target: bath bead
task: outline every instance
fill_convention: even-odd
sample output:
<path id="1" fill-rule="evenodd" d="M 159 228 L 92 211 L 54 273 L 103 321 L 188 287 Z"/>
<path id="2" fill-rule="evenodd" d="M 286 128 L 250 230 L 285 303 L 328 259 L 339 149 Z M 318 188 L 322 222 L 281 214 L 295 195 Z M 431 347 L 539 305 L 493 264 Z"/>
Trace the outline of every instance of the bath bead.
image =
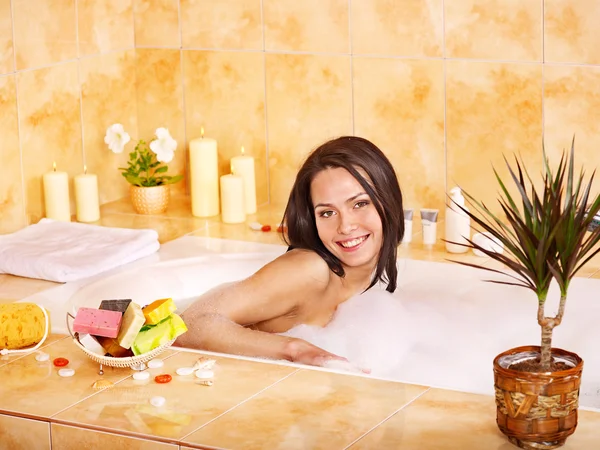
<path id="1" fill-rule="evenodd" d="M 146 364 L 144 363 L 140 363 L 131 366 L 131 369 L 135 371 L 144 371 L 146 368 Z"/>
<path id="2" fill-rule="evenodd" d="M 149 379 L 150 376 L 149 372 L 145 371 L 140 371 L 142 372 L 137 372 L 133 374 L 133 379 L 139 381 L 143 381 Z"/>
<path id="3" fill-rule="evenodd" d="M 155 377 L 155 382 L 157 383 L 164 384 L 169 382 L 172 380 L 172 376 L 168 374 L 163 374 Z"/>
<path id="4" fill-rule="evenodd" d="M 69 364 L 69 363 L 68 359 L 60 357 L 55 359 L 54 358 L 53 365 L 57 367 L 63 367 Z"/>
<path id="5" fill-rule="evenodd" d="M 35 360 L 41 362 L 48 361 L 50 357 L 50 355 L 46 353 L 40 353 L 36 355 Z"/>
<path id="6" fill-rule="evenodd" d="M 194 374 L 194 369 L 191 367 L 181 367 L 183 368 L 178 368 L 176 371 L 177 375 L 183 376 L 187 376 L 192 374 L 193 372 Z"/>
<path id="7" fill-rule="evenodd" d="M 58 370 L 58 375 L 62 377 L 70 377 L 74 375 L 75 374 L 75 370 L 73 369 L 65 368 Z"/>
<path id="8" fill-rule="evenodd" d="M 154 406 L 156 407 L 160 407 L 164 405 L 166 403 L 166 399 L 164 397 L 160 396 L 155 396 L 150 399 L 150 403 Z"/>
<path id="9" fill-rule="evenodd" d="M 257 222 L 253 222 L 249 224 L 249 227 L 253 230 L 257 231 L 261 231 L 263 225 Z"/>
<path id="10" fill-rule="evenodd" d="M 210 370 L 197 370 L 195 373 L 196 377 L 202 379 L 210 379 L 214 377 L 214 372 Z"/>
<path id="11" fill-rule="evenodd" d="M 111 381 L 103 379 L 104 380 L 97 380 L 97 381 L 93 383 L 92 388 L 96 390 L 98 390 L 108 388 L 113 386 L 114 385 Z"/>
<path id="12" fill-rule="evenodd" d="M 155 369 L 155 368 L 159 368 L 164 366 L 164 363 L 162 359 L 151 359 L 153 360 L 148 361 L 147 366 L 148 364 L 148 368 Z"/>
<path id="13" fill-rule="evenodd" d="M 120 327 L 123 314 L 116 311 L 103 310 L 92 308 L 81 307 L 79 308 L 72 327 L 74 332 L 90 334 L 96 336 L 100 336 L 112 338 L 116 338 Z"/>
<path id="14" fill-rule="evenodd" d="M 264 232 L 268 232 L 271 231 L 271 226 L 269 225 L 265 225 L 260 229 Z"/>
<path id="15" fill-rule="evenodd" d="M 200 357 L 194 365 L 193 368 L 195 371 L 198 370 L 211 370 L 214 366 L 216 362 L 216 360 L 205 357 Z"/>
<path id="16" fill-rule="evenodd" d="M 214 382 L 213 380 L 201 380 L 197 382 L 198 385 L 205 386 L 211 386 L 215 383 Z"/>

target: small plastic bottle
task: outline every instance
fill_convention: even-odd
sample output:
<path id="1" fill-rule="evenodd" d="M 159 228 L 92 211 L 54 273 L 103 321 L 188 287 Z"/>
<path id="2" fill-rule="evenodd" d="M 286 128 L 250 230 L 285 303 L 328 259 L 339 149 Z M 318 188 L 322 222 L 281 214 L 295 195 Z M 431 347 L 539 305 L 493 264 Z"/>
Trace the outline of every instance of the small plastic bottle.
<path id="1" fill-rule="evenodd" d="M 456 205 L 458 205 L 469 211 L 465 206 L 465 200 L 459 187 L 455 187 L 450 190 L 450 198 L 449 203 L 446 209 L 445 226 L 445 239 L 449 241 L 468 244 L 466 239 L 470 239 L 470 217 L 462 210 Z M 468 251 L 468 247 L 463 246 L 446 242 L 446 250 L 450 253 L 464 253 Z"/>

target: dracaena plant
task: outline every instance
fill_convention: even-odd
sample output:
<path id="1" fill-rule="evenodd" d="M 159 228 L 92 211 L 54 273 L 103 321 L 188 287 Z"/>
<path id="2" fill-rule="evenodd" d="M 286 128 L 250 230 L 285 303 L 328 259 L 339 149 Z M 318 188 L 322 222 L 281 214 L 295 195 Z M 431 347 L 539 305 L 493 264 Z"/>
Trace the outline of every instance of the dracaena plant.
<path id="1" fill-rule="evenodd" d="M 465 194 L 472 211 L 461 208 L 481 230 L 487 232 L 504 245 L 505 253 L 496 253 L 481 246 L 470 240 L 464 246 L 476 249 L 511 269 L 513 274 L 480 265 L 457 261 L 461 264 L 499 273 L 511 277 L 511 281 L 485 280 L 491 282 L 525 287 L 535 292 L 538 300 L 537 321 L 541 328 L 541 348 L 540 371 L 550 371 L 552 367 L 552 336 L 554 328 L 560 324 L 563 318 L 570 282 L 579 270 L 600 251 L 597 245 L 600 240 L 600 227 L 590 227 L 600 208 L 600 194 L 592 198 L 591 189 L 595 172 L 586 181 L 584 170 L 576 177 L 574 173 L 574 139 L 569 153 L 564 152 L 555 173 L 551 169 L 544 149 L 543 154 L 544 167 L 543 178 L 543 187 L 536 189 L 523 163 L 516 158 L 514 168 L 505 160 L 512 180 L 516 186 L 518 194 L 513 197 L 494 168 L 494 173 L 503 193 L 498 200 L 505 216 L 503 221 L 469 193 Z M 546 316 L 545 305 L 552 279 L 555 279 L 560 289 L 560 298 L 558 310 L 554 316 Z"/>
<path id="2" fill-rule="evenodd" d="M 170 176 L 166 174 L 168 167 L 165 163 L 172 161 L 177 144 L 166 128 L 158 128 L 155 132 L 155 137 L 149 142 L 140 139 L 136 145 L 134 151 L 129 153 L 129 160 L 126 167 L 119 168 L 125 179 L 134 186 L 147 187 L 176 183 L 182 179 L 183 175 Z M 113 124 L 106 130 L 105 142 L 113 153 L 122 153 L 126 145 L 131 139 L 121 124 Z"/>

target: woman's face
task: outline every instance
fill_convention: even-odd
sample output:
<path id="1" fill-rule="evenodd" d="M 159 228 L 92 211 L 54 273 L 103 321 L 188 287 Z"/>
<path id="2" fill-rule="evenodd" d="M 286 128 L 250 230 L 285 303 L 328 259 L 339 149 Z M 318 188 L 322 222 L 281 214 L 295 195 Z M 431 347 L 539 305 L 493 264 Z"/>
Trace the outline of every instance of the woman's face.
<path id="1" fill-rule="evenodd" d="M 311 195 L 315 212 L 316 226 L 320 239 L 330 252 L 334 255 L 347 267 L 358 267 L 369 266 L 374 268 L 377 262 L 382 242 L 382 223 L 378 213 L 370 198 L 358 181 L 345 169 L 340 168 L 322 170 L 314 178 L 311 184 Z"/>

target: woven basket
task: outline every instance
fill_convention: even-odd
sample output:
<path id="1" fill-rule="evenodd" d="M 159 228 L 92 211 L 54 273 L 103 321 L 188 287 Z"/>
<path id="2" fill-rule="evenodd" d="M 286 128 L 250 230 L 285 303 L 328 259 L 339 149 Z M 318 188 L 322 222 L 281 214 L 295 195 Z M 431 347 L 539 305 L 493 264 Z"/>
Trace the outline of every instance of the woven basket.
<path id="1" fill-rule="evenodd" d="M 525 346 L 512 349 L 497 356 L 493 361 L 494 373 L 495 394 L 497 409 L 497 424 L 502 433 L 506 435 L 513 444 L 525 449 L 554 449 L 563 445 L 567 437 L 574 433 L 577 425 L 577 413 L 583 361 L 578 355 L 559 349 L 552 349 L 552 356 L 566 359 L 575 363 L 574 367 L 563 371 L 542 373 L 524 372 L 508 369 L 503 362 L 509 357 L 532 352 L 539 354 L 540 346 Z"/>
<path id="2" fill-rule="evenodd" d="M 135 211 L 140 214 L 148 215 L 164 213 L 168 207 L 170 195 L 170 186 L 166 185 L 143 187 L 131 185 L 130 188 L 130 198 Z"/>
<path id="3" fill-rule="evenodd" d="M 175 339 L 169 341 L 149 352 L 136 356 L 118 358 L 101 355 L 94 353 L 82 345 L 72 331 L 71 326 L 69 322 L 69 318 L 74 319 L 74 316 L 67 312 L 66 324 L 67 322 L 67 328 L 72 338 L 75 345 L 80 349 L 91 359 L 99 364 L 100 364 L 100 373 L 103 374 L 102 366 L 107 366 L 121 368 L 133 368 L 149 361 L 157 356 L 172 345 L 175 341 Z"/>

